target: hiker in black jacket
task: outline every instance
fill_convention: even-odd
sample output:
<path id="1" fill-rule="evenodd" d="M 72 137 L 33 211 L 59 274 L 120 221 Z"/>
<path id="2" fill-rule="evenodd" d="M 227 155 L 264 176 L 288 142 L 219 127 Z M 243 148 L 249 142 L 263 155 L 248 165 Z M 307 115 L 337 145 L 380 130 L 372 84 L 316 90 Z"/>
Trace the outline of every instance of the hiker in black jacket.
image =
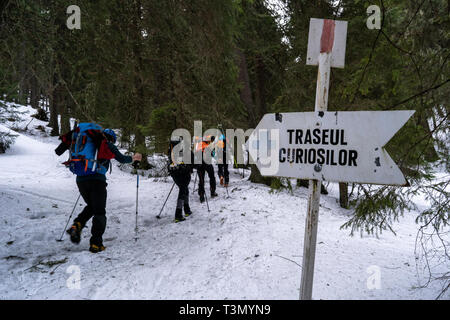
<path id="1" fill-rule="evenodd" d="M 179 188 L 179 192 L 177 200 L 177 204 L 175 214 L 175 223 L 180 222 L 185 220 L 182 213 L 184 208 L 185 217 L 191 216 L 192 212 L 189 205 L 189 184 L 191 179 L 191 175 L 193 171 L 193 154 L 191 153 L 191 164 L 186 164 L 181 161 L 181 159 L 176 159 L 176 156 L 173 151 L 174 146 L 181 142 L 178 140 L 171 140 L 170 142 L 168 154 L 169 158 L 168 169 L 169 173 L 178 187 Z"/>

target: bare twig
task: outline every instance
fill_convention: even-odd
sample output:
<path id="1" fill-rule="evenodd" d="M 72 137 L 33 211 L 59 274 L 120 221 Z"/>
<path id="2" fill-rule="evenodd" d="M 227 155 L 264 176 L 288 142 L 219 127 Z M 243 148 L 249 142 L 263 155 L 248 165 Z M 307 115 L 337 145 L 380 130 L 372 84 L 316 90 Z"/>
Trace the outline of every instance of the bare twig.
<path id="1" fill-rule="evenodd" d="M 278 255 L 275 254 L 275 256 L 279 257 L 294 263 L 301 268 L 303 267 L 298 263 L 288 258 Z"/>

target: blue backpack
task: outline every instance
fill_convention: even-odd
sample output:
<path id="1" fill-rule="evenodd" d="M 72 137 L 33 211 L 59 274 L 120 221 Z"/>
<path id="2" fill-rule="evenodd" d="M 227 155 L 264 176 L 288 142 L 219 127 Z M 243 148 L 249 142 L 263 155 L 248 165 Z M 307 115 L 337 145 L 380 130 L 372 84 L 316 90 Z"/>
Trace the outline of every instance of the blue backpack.
<path id="1" fill-rule="evenodd" d="M 67 164 L 71 172 L 79 176 L 85 176 L 98 173 L 101 174 L 106 174 L 108 168 L 102 165 L 102 163 L 107 163 L 98 160 L 98 152 L 100 148 L 105 141 L 106 140 L 103 134 L 103 130 L 101 126 L 93 123 L 80 123 L 72 132 L 70 152 L 70 157 Z"/>

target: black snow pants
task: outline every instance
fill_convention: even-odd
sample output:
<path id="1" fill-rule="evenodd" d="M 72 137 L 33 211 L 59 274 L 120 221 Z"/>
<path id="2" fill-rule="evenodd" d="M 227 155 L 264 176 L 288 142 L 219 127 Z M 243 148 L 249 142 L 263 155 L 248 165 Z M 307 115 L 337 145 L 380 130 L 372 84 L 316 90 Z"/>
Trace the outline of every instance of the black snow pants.
<path id="1" fill-rule="evenodd" d="M 218 164 L 218 174 L 219 178 L 224 176 L 225 184 L 227 184 L 229 183 L 229 177 L 228 164 Z"/>
<path id="2" fill-rule="evenodd" d="M 102 245 L 102 237 L 105 231 L 107 218 L 106 217 L 106 212 L 107 188 L 106 190 L 107 183 L 104 181 L 91 179 L 91 180 L 77 182 L 80 193 L 87 205 L 74 221 L 80 223 L 83 229 L 85 225 L 93 216 L 90 244 L 98 245 Z"/>
<path id="3" fill-rule="evenodd" d="M 185 170 L 177 170 L 170 173 L 175 183 L 178 187 L 179 188 L 179 192 L 177 202 L 177 209 L 183 209 L 183 207 L 187 209 L 189 208 L 189 188 L 188 188 L 191 178 L 191 174 L 189 171 Z"/>
<path id="4" fill-rule="evenodd" d="M 210 191 L 212 195 L 215 192 L 216 188 L 216 182 L 214 174 L 214 169 L 212 164 L 206 164 L 204 163 L 198 167 L 197 171 L 199 179 L 198 194 L 201 196 L 205 194 L 205 187 L 204 189 L 205 181 L 205 172 L 209 173 L 208 174 L 210 185 Z"/>

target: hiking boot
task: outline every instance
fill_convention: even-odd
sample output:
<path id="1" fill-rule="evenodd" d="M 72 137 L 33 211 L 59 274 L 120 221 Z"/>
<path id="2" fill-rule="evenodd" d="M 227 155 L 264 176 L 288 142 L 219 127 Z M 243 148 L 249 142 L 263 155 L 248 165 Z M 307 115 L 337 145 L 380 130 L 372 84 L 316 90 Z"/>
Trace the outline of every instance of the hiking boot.
<path id="1" fill-rule="evenodd" d="M 89 251 L 93 253 L 97 253 L 105 250 L 105 248 L 102 244 L 100 245 L 91 244 L 89 250 Z"/>
<path id="2" fill-rule="evenodd" d="M 204 194 L 201 194 L 200 197 L 200 201 L 202 204 L 205 200 L 205 198 Z"/>
<path id="3" fill-rule="evenodd" d="M 184 208 L 185 217 L 187 217 L 191 215 L 192 215 L 192 211 L 191 211 L 190 207 L 185 205 Z"/>
<path id="4" fill-rule="evenodd" d="M 211 193 L 211 198 L 214 198 L 218 196 L 218 194 L 214 191 L 212 192 Z"/>
<path id="5" fill-rule="evenodd" d="M 79 222 L 74 222 L 74 223 L 66 232 L 70 235 L 70 239 L 72 243 L 79 244 L 81 239 L 81 229 L 82 231 L 81 223 Z"/>
<path id="6" fill-rule="evenodd" d="M 224 184 L 224 178 L 222 177 L 220 177 L 220 185 L 223 186 Z"/>
<path id="7" fill-rule="evenodd" d="M 230 185 L 227 183 L 225 183 L 224 186 L 226 188 Z"/>
<path id="8" fill-rule="evenodd" d="M 174 221 L 175 223 L 180 222 L 185 220 L 185 219 L 182 214 L 182 210 L 181 208 L 177 208 L 175 213 L 175 217 Z"/>

